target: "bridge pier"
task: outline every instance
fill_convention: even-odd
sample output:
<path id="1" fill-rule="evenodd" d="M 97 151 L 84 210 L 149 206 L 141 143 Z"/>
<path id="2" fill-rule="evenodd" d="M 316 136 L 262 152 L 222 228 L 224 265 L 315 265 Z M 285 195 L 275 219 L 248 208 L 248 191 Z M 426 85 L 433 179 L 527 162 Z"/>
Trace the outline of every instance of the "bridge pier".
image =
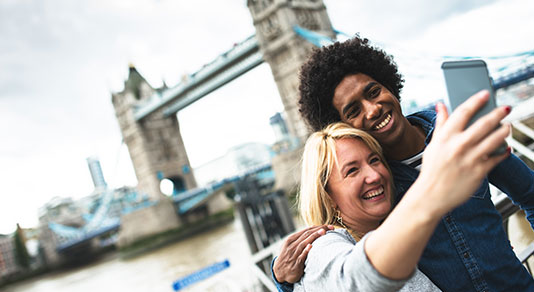
<path id="1" fill-rule="evenodd" d="M 176 115 L 164 116 L 162 110 L 153 113 L 142 120 L 136 121 L 134 117 L 134 109 L 159 91 L 166 88 L 158 89 L 152 88 L 133 66 L 130 66 L 128 78 L 125 82 L 124 91 L 112 94 L 112 100 L 121 131 L 133 164 L 138 182 L 137 188 L 141 194 L 146 194 L 154 205 L 122 216 L 119 237 L 119 246 L 124 246 L 144 237 L 180 227 L 181 222 L 170 199 L 164 196 L 160 190 L 160 181 L 166 178 L 172 180 L 176 192 L 184 191 L 197 186 L 181 135 Z"/>
<path id="2" fill-rule="evenodd" d="M 119 248 L 130 245 L 140 239 L 169 230 L 175 229 L 182 225 L 182 222 L 178 216 L 174 207 L 170 199 L 163 198 L 151 206 L 137 210 L 121 216 L 121 226 L 117 244 Z"/>

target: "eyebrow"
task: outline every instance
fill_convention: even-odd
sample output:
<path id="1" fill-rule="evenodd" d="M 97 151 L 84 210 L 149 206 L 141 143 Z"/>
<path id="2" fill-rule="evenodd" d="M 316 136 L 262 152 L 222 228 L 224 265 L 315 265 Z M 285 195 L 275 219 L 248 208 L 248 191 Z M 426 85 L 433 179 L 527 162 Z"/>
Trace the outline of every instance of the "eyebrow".
<path id="1" fill-rule="evenodd" d="M 377 154 L 379 153 L 373 152 L 370 148 L 371 152 L 368 156 L 367 159 L 369 159 L 375 156 L 379 157 L 379 158 L 381 157 Z"/>
<path id="2" fill-rule="evenodd" d="M 346 170 L 346 169 L 351 167 L 353 166 L 357 167 L 360 165 L 355 161 L 351 161 L 343 165 L 343 167 L 341 169 L 341 173 L 344 178 Z"/>
<path id="3" fill-rule="evenodd" d="M 346 116 L 347 112 L 352 108 L 357 101 L 355 100 L 346 105 L 342 110 L 343 115 Z M 379 83 L 372 81 L 365 86 L 363 90 L 363 94 L 367 94 L 371 89 L 371 88 Z"/>
<path id="4" fill-rule="evenodd" d="M 352 161 L 351 161 L 342 165 L 341 169 L 341 173 L 344 174 L 347 167 L 354 166 L 359 167 L 360 165 L 360 163 L 358 161 L 354 160 Z M 368 160 L 375 156 L 379 158 L 381 157 L 377 154 L 379 153 L 373 152 L 371 151 L 367 157 L 367 161 Z"/>

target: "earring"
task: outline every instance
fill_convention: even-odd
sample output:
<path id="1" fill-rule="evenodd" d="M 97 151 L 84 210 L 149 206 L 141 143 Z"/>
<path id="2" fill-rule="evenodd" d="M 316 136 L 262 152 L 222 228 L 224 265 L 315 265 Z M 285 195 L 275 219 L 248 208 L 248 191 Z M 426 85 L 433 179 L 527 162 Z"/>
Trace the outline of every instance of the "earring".
<path id="1" fill-rule="evenodd" d="M 349 230 L 349 228 L 343 223 L 343 219 L 342 219 L 340 211 L 336 208 L 334 215 L 334 222 L 336 222 L 341 226 L 346 229 Z"/>

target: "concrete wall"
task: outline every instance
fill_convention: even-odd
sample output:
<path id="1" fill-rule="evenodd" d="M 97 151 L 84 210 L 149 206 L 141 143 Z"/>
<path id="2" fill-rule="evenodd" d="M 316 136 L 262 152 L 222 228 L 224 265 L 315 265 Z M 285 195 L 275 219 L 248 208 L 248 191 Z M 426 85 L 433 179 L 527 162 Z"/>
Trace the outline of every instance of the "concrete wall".
<path id="1" fill-rule="evenodd" d="M 223 211 L 227 210 L 233 206 L 234 202 L 226 196 L 225 190 L 224 189 L 219 191 L 211 197 L 207 203 L 208 213 L 210 215 Z"/>
<path id="2" fill-rule="evenodd" d="M 121 216 L 121 224 L 118 241 L 118 247 L 123 247 L 143 238 L 163 232 L 171 229 L 178 228 L 181 224 L 174 207 L 170 200 L 164 198 L 154 205 L 149 207 L 137 210 Z"/>

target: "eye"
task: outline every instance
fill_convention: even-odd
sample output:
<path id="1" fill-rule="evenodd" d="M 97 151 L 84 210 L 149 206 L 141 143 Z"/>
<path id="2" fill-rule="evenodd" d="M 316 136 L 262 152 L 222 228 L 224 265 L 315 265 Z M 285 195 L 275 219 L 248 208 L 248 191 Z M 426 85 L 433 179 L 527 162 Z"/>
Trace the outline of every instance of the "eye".
<path id="1" fill-rule="evenodd" d="M 346 174 L 346 176 L 348 176 L 358 171 L 358 168 L 356 167 L 352 167 L 349 169 L 348 170 Z"/>
<path id="2" fill-rule="evenodd" d="M 372 158 L 371 156 L 370 163 L 370 164 L 374 164 L 381 163 L 381 161 L 379 157 L 377 156 L 373 156 Z"/>
<path id="3" fill-rule="evenodd" d="M 359 115 L 360 109 L 360 108 L 355 106 L 350 109 L 350 110 L 347 114 L 347 116 L 346 114 L 347 119 L 350 119 L 355 117 Z"/>
<path id="4" fill-rule="evenodd" d="M 369 93 L 369 95 L 371 98 L 375 98 L 375 97 L 379 96 L 380 92 L 381 92 L 381 88 L 377 86 L 378 87 L 374 87 Z"/>

